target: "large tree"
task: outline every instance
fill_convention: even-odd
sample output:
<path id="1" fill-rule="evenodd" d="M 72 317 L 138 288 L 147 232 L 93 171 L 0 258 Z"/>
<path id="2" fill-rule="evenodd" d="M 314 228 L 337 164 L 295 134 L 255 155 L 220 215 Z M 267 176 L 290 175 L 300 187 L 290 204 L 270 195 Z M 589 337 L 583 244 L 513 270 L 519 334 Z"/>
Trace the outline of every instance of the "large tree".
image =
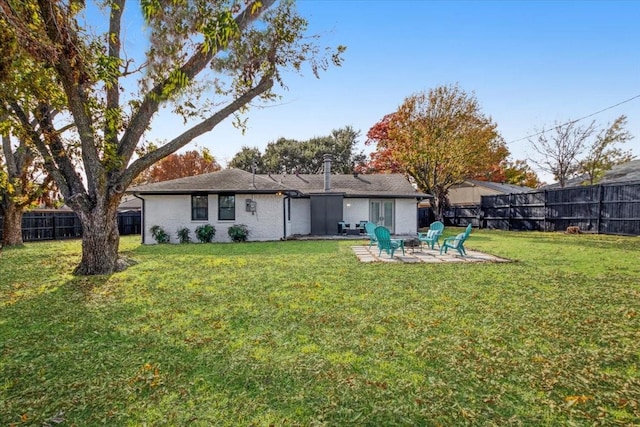
<path id="1" fill-rule="evenodd" d="M 614 165 L 628 161 L 633 158 L 630 151 L 626 152 L 620 149 L 617 144 L 626 142 L 632 138 L 629 132 L 625 130 L 626 116 L 622 115 L 605 129 L 599 128 L 595 121 L 585 125 L 581 125 L 576 121 L 570 121 L 566 123 L 557 123 L 549 129 L 543 129 L 537 132 L 537 140 L 529 139 L 530 144 L 536 156 L 531 159 L 541 170 L 550 173 L 558 183 L 560 187 L 565 187 L 569 179 L 585 174 L 588 181 L 592 184 Z"/>
<path id="2" fill-rule="evenodd" d="M 0 150 L 0 214 L 3 218 L 3 224 L 2 247 L 23 245 L 22 230 L 22 220 L 25 212 L 42 203 L 50 204 L 55 193 L 51 178 L 45 173 L 39 158 L 34 152 L 28 137 L 23 137 L 16 140 L 6 129 L 2 134 L 2 150 Z"/>
<path id="3" fill-rule="evenodd" d="M 539 187 L 542 183 L 536 173 L 526 161 L 520 160 L 510 161 L 512 160 L 507 160 L 500 165 L 500 172 L 503 178 L 498 180 L 500 182 L 534 188 Z"/>
<path id="4" fill-rule="evenodd" d="M 565 124 L 556 123 L 551 129 L 543 129 L 539 131 L 537 140 L 529 140 L 533 151 L 538 155 L 529 159 L 534 163 L 543 171 L 551 174 L 561 187 L 565 187 L 567 181 L 578 173 L 580 156 L 584 153 L 591 135 L 596 131 L 595 122 L 591 122 L 588 126 L 580 126 L 574 120 Z"/>
<path id="5" fill-rule="evenodd" d="M 610 170 L 613 166 L 631 161 L 634 157 L 630 150 L 626 151 L 622 150 L 618 145 L 630 141 L 633 137 L 625 128 L 627 121 L 626 115 L 621 115 L 610 125 L 605 129 L 600 129 L 597 134 L 595 139 L 591 145 L 586 156 L 580 162 L 578 170 L 580 174 L 586 174 L 590 184 L 594 184 L 600 180 L 606 171 Z"/>
<path id="6" fill-rule="evenodd" d="M 236 153 L 228 165 L 230 167 L 256 173 L 267 173 L 262 160 L 262 155 L 258 147 L 253 147 L 243 146 L 240 151 Z"/>
<path id="7" fill-rule="evenodd" d="M 194 150 L 190 150 L 183 153 L 177 153 L 171 154 L 153 165 L 147 170 L 141 173 L 134 181 L 135 185 L 139 185 L 169 180 L 219 171 L 222 168 L 206 148 L 201 151 Z"/>
<path id="8" fill-rule="evenodd" d="M 339 65 L 342 48 L 321 51 L 314 38 L 305 38 L 306 21 L 296 14 L 294 2 L 270 0 L 189 0 L 181 1 L 143 0 L 139 5 L 148 27 L 149 47 L 142 57 L 127 56 L 125 35 L 135 39 L 142 36 L 124 22 L 127 9 L 125 0 L 104 1 L 108 31 L 99 35 L 100 26 L 89 27 L 100 14 L 85 13 L 85 2 L 58 0 L 0 0 L 0 18 L 18 41 L 18 46 L 43 70 L 52 70 L 64 93 L 70 117 L 78 135 L 78 151 L 71 149 L 52 126 L 53 122 L 45 107 L 40 123 L 48 140 L 35 144 L 45 166 L 70 207 L 78 214 L 83 227 L 82 259 L 75 272 L 79 274 L 107 274 L 124 267 L 118 260 L 117 207 L 127 187 L 143 171 L 233 115 L 242 123 L 238 113 L 244 113 L 250 101 L 259 99 L 267 101 L 274 98 L 273 82 L 282 83 L 283 71 L 289 69 L 298 70 L 307 62 L 316 75 L 332 62 Z M 163 145 L 145 149 L 144 138 L 160 108 L 165 106 L 185 119 L 185 126 Z M 8 66 L 4 58 L 0 58 L 0 70 Z M 140 88 L 138 93 L 124 94 L 133 87 Z M 40 101 L 46 108 L 48 99 Z"/>
<path id="9" fill-rule="evenodd" d="M 45 141 L 44 130 L 39 120 L 45 112 L 52 118 L 56 116 L 56 111 L 50 111 L 54 107 L 62 107 L 64 98 L 51 72 L 39 70 L 29 58 L 20 54 L 16 39 L 0 19 L 0 56 L 4 58 L 0 71 L 0 132 L 2 143 L 0 150 L 0 214 L 3 218 L 3 246 L 22 245 L 22 221 L 24 212 L 43 203 L 49 205 L 55 192 L 51 176 L 47 176 L 42 159 L 35 148 L 36 141 Z M 45 95 L 50 101 L 49 106 L 43 106 L 39 101 Z"/>
<path id="10" fill-rule="evenodd" d="M 382 121 L 386 127 L 382 132 L 376 124 L 368 134 L 368 144 L 376 143 L 378 152 L 383 152 L 386 159 L 413 178 L 421 190 L 434 195 L 436 216 L 441 217 L 447 202 L 448 189 L 452 186 L 483 174 L 488 170 L 487 165 L 492 165 L 505 159 L 509 154 L 497 130 L 497 125 L 481 112 L 480 105 L 473 94 L 468 94 L 456 85 L 448 85 L 415 94 L 405 99 L 397 111 L 385 117 Z"/>
<path id="11" fill-rule="evenodd" d="M 250 171 L 255 167 L 257 173 L 293 173 L 316 174 L 322 172 L 324 164 L 323 155 L 328 153 L 333 155 L 332 168 L 332 173 L 351 173 L 364 163 L 365 155 L 356 149 L 357 141 L 360 133 L 349 126 L 333 130 L 329 136 L 315 137 L 304 141 L 282 138 L 268 144 L 263 155 L 258 148 L 243 147 L 241 151 L 237 153 L 231 161 L 230 166 Z"/>

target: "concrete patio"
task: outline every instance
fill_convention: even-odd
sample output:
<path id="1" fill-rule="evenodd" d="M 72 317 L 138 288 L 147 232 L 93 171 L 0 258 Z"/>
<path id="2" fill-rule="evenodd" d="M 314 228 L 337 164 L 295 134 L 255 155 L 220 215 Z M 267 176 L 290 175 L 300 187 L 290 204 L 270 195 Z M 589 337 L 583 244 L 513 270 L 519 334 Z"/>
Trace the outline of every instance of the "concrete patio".
<path id="1" fill-rule="evenodd" d="M 384 250 L 379 257 L 379 249 L 375 245 L 369 248 L 368 244 L 363 246 L 352 246 L 352 249 L 361 262 L 367 262 L 416 263 L 469 263 L 492 262 L 511 262 L 511 260 L 501 258 L 491 255 L 467 249 L 467 256 L 463 257 L 455 250 L 449 250 L 447 254 L 440 255 L 439 249 L 433 250 L 429 248 L 405 248 L 405 255 L 402 255 L 402 250 L 397 250 L 392 259 Z"/>

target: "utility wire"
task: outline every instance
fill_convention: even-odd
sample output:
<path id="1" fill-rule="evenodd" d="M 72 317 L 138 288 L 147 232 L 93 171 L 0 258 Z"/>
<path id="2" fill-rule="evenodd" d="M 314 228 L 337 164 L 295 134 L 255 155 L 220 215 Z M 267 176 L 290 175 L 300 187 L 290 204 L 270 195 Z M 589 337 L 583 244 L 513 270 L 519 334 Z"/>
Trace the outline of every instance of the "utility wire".
<path id="1" fill-rule="evenodd" d="M 598 111 L 577 119 L 569 121 L 560 125 L 555 126 L 552 128 L 514 140 L 510 141 L 506 143 L 507 145 L 524 140 L 538 136 L 553 130 L 555 128 L 569 125 L 578 122 L 596 115 L 608 110 L 612 109 L 618 106 L 629 102 L 635 99 L 640 98 L 640 94 L 637 95 L 613 105 Z"/>

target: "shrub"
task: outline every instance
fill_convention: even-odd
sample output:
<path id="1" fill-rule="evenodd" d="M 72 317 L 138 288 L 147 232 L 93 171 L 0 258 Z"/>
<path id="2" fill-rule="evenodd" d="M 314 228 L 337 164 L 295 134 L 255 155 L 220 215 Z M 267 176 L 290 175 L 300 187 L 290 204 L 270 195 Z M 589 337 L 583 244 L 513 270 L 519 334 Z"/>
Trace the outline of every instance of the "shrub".
<path id="1" fill-rule="evenodd" d="M 248 235 L 249 235 L 249 231 L 246 225 L 242 224 L 234 224 L 233 226 L 229 227 L 228 232 L 229 235 L 234 242 L 242 242 L 247 241 Z"/>
<path id="2" fill-rule="evenodd" d="M 195 231 L 196 236 L 199 242 L 204 243 L 212 242 L 216 231 L 215 227 L 209 224 L 205 224 L 197 227 Z"/>
<path id="3" fill-rule="evenodd" d="M 189 243 L 191 242 L 190 231 L 188 228 L 184 227 L 177 229 L 177 234 L 179 241 L 182 245 L 184 243 Z"/>
<path id="4" fill-rule="evenodd" d="M 162 227 L 158 225 L 153 225 L 150 230 L 153 238 L 155 239 L 157 243 L 161 244 L 165 243 L 169 243 L 170 239 L 169 235 L 166 233 Z"/>

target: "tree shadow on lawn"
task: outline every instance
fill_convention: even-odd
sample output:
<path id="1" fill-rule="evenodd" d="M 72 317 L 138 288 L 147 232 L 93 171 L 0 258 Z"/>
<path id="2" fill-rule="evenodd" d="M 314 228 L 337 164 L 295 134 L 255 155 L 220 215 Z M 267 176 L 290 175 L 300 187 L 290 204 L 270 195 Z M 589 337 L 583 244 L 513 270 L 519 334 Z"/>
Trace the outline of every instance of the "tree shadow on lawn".
<path id="1" fill-rule="evenodd" d="M 490 414 L 496 424 L 507 423 L 520 410 L 536 410 L 540 402 L 523 392 L 518 378 L 512 382 L 508 366 L 501 372 L 502 363 L 484 364 L 485 350 L 510 351 L 501 332 L 479 332 L 477 338 L 496 339 L 495 348 L 487 340 L 473 344 L 467 333 L 470 326 L 456 327 L 472 307 L 462 306 L 449 312 L 442 307 L 435 311 L 433 321 L 451 316 L 450 332 L 436 334 L 437 323 L 402 323 L 410 313 L 396 312 L 389 306 L 379 315 L 381 302 L 372 300 L 370 313 L 357 295 L 376 281 L 367 282 L 358 292 L 350 285 L 343 294 L 325 295 L 322 289 L 308 293 L 315 298 L 334 297 L 338 302 L 334 310 L 317 307 L 293 282 L 288 289 L 252 289 L 235 296 L 234 289 L 158 283 L 157 277 L 140 270 L 111 276 L 77 277 L 53 285 L 46 291 L 19 298 L 0 312 L 0 352 L 3 356 L 0 373 L 5 382 L 0 394 L 3 404 L 0 418 L 18 424 L 25 413 L 30 423 L 40 426 L 59 413 L 70 425 L 125 424 L 214 425 L 223 420 L 243 420 L 242 424 L 312 424 L 313 419 L 331 425 L 345 425 L 358 413 L 363 424 L 377 425 L 430 424 L 438 416 L 444 425 L 465 424 L 455 403 L 467 398 L 470 411 L 487 411 L 486 404 L 469 396 L 481 396 L 492 386 L 524 394 L 529 400 L 511 405 L 509 399 L 493 401 Z M 449 356 L 453 353 L 464 361 L 500 372 L 501 380 L 490 384 L 480 378 L 460 376 Z M 411 380 L 397 368 L 421 376 L 426 364 L 438 364 L 440 382 Z M 434 356 L 427 361 L 419 358 L 411 347 L 420 341 Z M 558 319 L 544 318 L 556 332 L 568 329 L 560 313 Z M 452 333 L 457 333 L 462 346 L 455 352 L 440 352 L 440 347 L 453 349 Z M 449 306 L 457 304 L 447 283 L 446 301 Z M 540 382 L 536 365 L 523 371 Z M 494 309 L 508 321 L 509 311 L 499 304 Z M 433 345 L 420 333 L 435 334 L 439 345 Z M 465 391 L 452 390 L 457 377 Z M 520 413 L 520 419 L 534 423 L 541 419 L 529 418 Z M 413 344 L 407 343 L 410 334 L 417 334 Z M 477 309 L 486 310 L 485 304 L 478 300 Z M 416 403 L 416 395 L 430 404 Z M 414 294 L 415 299 L 424 293 L 424 287 Z M 586 322 L 577 322 L 574 327 L 587 327 Z M 345 295 L 352 295 L 354 300 L 343 302 Z M 533 349 L 524 348 L 525 360 Z M 562 403 L 563 395 L 558 392 L 555 398 Z M 536 321 L 539 315 L 535 310 L 530 313 Z M 573 343 L 566 341 L 567 349 L 574 349 Z M 527 337 L 535 338 L 536 328 Z"/>
<path id="2" fill-rule="evenodd" d="M 165 306 L 164 296 L 151 294 L 149 289 L 140 289 L 141 297 L 120 290 L 117 275 L 74 278 L 50 291 L 16 301 L 0 314 L 0 335 L 6 337 L 0 345 L 3 358 L 0 375 L 5 381 L 0 397 L 4 402 L 0 418 L 10 423 L 20 424 L 25 418 L 35 425 L 44 425 L 54 418 L 76 425 L 159 423 L 183 425 L 196 421 L 208 425 L 237 417 L 258 423 L 267 412 L 277 421 L 288 419 L 309 420 L 322 415 L 328 421 L 336 410 L 352 408 L 359 399 L 360 410 L 369 410 L 377 401 L 382 409 L 388 396 L 383 388 L 367 387 L 363 390 L 349 386 L 356 378 L 350 365 L 327 366 L 327 361 L 312 354 L 293 353 L 281 359 L 271 356 L 287 346 L 279 332 L 249 317 L 236 319 L 234 338 L 229 340 L 229 320 L 209 317 L 205 311 L 187 312 L 176 302 L 176 306 Z M 381 410 L 380 419 L 392 422 L 396 415 Z"/>

